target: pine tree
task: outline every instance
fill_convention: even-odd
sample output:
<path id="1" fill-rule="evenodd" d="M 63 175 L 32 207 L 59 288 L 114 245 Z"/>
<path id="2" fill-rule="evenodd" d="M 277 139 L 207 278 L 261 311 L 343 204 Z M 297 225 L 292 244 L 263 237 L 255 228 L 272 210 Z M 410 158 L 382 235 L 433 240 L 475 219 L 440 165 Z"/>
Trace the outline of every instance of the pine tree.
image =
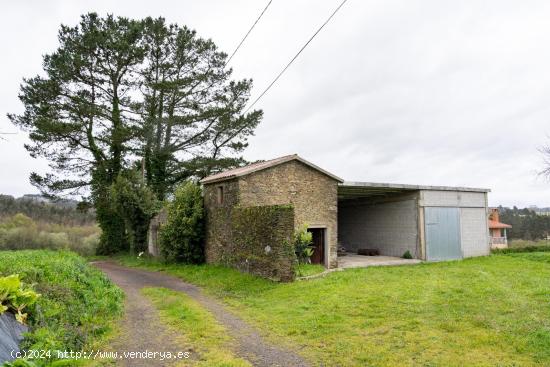
<path id="1" fill-rule="evenodd" d="M 110 188 L 122 172 L 139 166 L 149 187 L 159 199 L 163 200 L 176 184 L 190 178 L 200 178 L 213 171 L 242 164 L 244 160 L 238 156 L 247 145 L 247 139 L 261 120 L 262 112 L 257 110 L 244 113 L 252 85 L 252 80 L 233 81 L 225 64 L 227 55 L 219 51 L 211 40 L 204 40 L 187 28 L 166 24 L 163 18 L 138 20 L 110 16 L 102 18 L 93 13 L 82 16 L 76 27 L 61 26 L 59 37 L 60 46 L 55 52 L 44 57 L 44 76 L 25 79 L 21 87 L 20 99 L 26 109 L 22 115 L 8 115 L 12 122 L 30 133 L 31 144 L 26 146 L 32 157 L 44 157 L 49 160 L 52 171 L 44 176 L 32 172 L 30 181 L 46 195 L 86 194 L 89 202 L 96 208 L 96 215 L 103 232 L 100 252 L 109 253 L 128 248 L 124 218 L 110 200 Z"/>

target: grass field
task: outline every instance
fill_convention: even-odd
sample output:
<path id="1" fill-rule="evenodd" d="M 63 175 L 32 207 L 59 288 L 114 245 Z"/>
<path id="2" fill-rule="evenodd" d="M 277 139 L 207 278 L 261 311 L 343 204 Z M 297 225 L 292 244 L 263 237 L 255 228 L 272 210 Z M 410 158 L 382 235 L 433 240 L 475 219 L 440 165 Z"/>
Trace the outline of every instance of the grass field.
<path id="1" fill-rule="evenodd" d="M 433 366 L 515 366 L 550 365 L 550 253 L 526 253 L 491 256 L 451 262 L 434 263 L 400 267 L 375 267 L 364 269 L 354 269 L 333 273 L 323 278 L 286 284 L 278 284 L 221 267 L 203 266 L 165 265 L 159 262 L 126 257 L 119 260 L 124 264 L 165 271 L 201 286 L 209 293 L 222 299 L 244 318 L 262 329 L 269 338 L 295 349 L 315 365 L 339 366 L 408 366 L 412 365 Z"/>
<path id="2" fill-rule="evenodd" d="M 297 277 L 305 277 L 318 274 L 324 272 L 325 270 L 324 266 L 316 264 L 298 264 L 295 271 Z"/>
<path id="3" fill-rule="evenodd" d="M 32 284 L 34 289 L 41 295 L 33 309 L 29 310 L 29 320 L 30 332 L 24 340 L 22 347 L 35 350 L 69 350 L 76 351 L 93 349 L 101 346 L 107 336 L 111 333 L 115 321 L 122 311 L 123 294 L 99 271 L 89 266 L 83 258 L 71 252 L 43 250 L 25 250 L 23 251 L 0 251 L 0 275 L 19 274 L 25 283 Z M 37 365 L 47 365 L 48 360 L 35 361 Z M 74 361 L 64 365 L 76 365 Z M 56 359 L 53 352 L 51 360 Z"/>

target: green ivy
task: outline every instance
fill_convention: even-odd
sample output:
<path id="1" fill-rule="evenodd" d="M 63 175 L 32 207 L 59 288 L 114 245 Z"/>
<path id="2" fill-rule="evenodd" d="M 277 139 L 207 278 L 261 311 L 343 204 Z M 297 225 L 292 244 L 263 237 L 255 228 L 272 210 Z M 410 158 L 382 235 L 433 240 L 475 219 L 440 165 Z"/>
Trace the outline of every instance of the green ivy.
<path id="1" fill-rule="evenodd" d="M 229 247 L 225 253 L 224 259 L 227 264 L 248 272 L 276 280 L 288 281 L 294 278 L 294 269 L 296 261 L 292 239 L 294 227 L 294 210 L 292 206 L 286 205 L 275 205 L 271 206 L 239 207 L 233 209 L 231 213 L 231 231 L 226 234 L 230 235 Z"/>

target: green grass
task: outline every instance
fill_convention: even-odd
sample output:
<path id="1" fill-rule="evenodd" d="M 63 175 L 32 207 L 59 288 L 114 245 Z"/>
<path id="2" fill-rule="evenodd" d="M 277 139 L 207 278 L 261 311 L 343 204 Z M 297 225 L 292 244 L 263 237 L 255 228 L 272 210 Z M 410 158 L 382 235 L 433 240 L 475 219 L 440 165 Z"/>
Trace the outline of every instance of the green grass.
<path id="1" fill-rule="evenodd" d="M 88 350 L 101 346 L 113 331 L 113 324 L 122 312 L 123 306 L 123 293 L 116 287 L 98 270 L 89 266 L 83 258 L 71 252 L 65 251 L 37 250 L 25 250 L 23 251 L 0 251 L 0 275 L 19 274 L 22 280 L 33 287 L 41 296 L 34 307 L 28 310 L 30 331 L 22 344 L 22 348 L 45 350 Z M 44 365 L 49 361 L 38 361 L 38 365 Z M 71 366 L 76 362 L 70 362 Z"/>
<path id="2" fill-rule="evenodd" d="M 218 266 L 165 265 L 159 262 L 122 257 L 123 264 L 168 272 L 203 287 L 208 293 L 221 298 L 238 314 L 264 331 L 269 338 L 292 347 L 316 365 L 369 366 L 408 366 L 412 365 L 433 366 L 515 366 L 550 365 L 550 253 L 524 253 L 484 257 L 451 262 L 429 263 L 412 266 L 353 269 L 332 273 L 323 278 L 286 284 L 278 284 Z"/>
<path id="3" fill-rule="evenodd" d="M 191 346 L 199 355 L 199 360 L 194 365 L 198 366 L 219 367 L 241 367 L 252 366 L 246 361 L 234 356 L 230 349 L 231 340 L 225 328 L 217 322 L 213 316 L 190 297 L 182 293 L 162 288 L 144 288 L 141 292 L 149 298 L 160 312 L 161 320 L 175 331 L 183 335 L 183 343 L 187 346 Z"/>
<path id="4" fill-rule="evenodd" d="M 305 277 L 318 274 L 323 272 L 326 270 L 324 266 L 317 264 L 298 264 L 295 271 L 297 277 Z"/>

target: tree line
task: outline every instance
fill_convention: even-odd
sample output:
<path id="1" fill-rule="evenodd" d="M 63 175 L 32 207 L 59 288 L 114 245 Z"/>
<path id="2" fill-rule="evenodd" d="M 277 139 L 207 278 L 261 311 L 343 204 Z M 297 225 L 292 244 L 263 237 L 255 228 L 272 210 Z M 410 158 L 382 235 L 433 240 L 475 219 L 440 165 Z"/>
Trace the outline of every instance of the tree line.
<path id="1" fill-rule="evenodd" d="M 65 226 L 78 226 L 93 225 L 95 222 L 95 215 L 93 211 L 82 212 L 76 208 L 76 203 L 70 203 L 64 202 L 60 203 L 39 201 L 25 197 L 15 198 L 9 195 L 0 195 L 0 217 L 5 218 L 13 216 L 20 213 L 38 222 L 57 224 Z"/>
<path id="2" fill-rule="evenodd" d="M 43 57 L 43 74 L 23 80 L 19 97 L 24 107 L 24 113 L 7 115 L 15 125 L 29 132 L 31 143 L 25 146 L 32 157 L 44 157 L 50 162 L 51 172 L 44 175 L 32 172 L 30 180 L 43 194 L 51 196 L 82 195 L 82 208 L 93 207 L 102 232 L 99 252 L 105 254 L 129 249 L 135 251 L 144 249 L 147 225 L 159 206 L 182 181 L 199 179 L 219 170 L 238 166 L 245 163 L 240 154 L 247 145 L 247 140 L 263 117 L 261 109 L 245 112 L 253 82 L 249 79 L 232 80 L 232 70 L 226 66 L 227 55 L 219 50 L 212 40 L 200 38 L 191 28 L 167 23 L 163 18 L 135 20 L 111 15 L 103 17 L 90 13 L 82 16 L 77 26 L 61 26 L 58 37 L 59 48 Z"/>
<path id="3" fill-rule="evenodd" d="M 519 209 L 517 207 L 509 208 L 499 206 L 498 208 L 501 222 L 512 225 L 512 229 L 507 229 L 508 238 L 513 239 L 535 240 L 544 239 L 550 234 L 550 216 L 538 215 L 533 211 L 527 208 Z"/>

